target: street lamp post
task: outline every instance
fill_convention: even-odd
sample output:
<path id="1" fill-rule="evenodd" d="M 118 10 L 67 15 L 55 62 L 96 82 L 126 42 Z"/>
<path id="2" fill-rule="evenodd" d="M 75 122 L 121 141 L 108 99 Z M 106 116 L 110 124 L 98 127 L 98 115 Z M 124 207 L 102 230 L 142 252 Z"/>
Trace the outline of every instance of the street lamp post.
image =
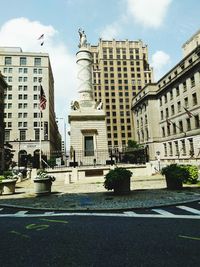
<path id="1" fill-rule="evenodd" d="M 157 158 L 158 164 L 158 169 L 160 173 L 160 151 L 156 151 Z"/>

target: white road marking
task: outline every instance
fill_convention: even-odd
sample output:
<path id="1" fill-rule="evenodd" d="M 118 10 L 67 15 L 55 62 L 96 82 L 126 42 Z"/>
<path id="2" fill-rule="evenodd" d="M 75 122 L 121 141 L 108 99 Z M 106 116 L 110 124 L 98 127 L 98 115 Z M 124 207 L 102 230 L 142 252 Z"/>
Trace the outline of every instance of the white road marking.
<path id="1" fill-rule="evenodd" d="M 0 211 L 4 210 L 2 209 L 4 208 L 0 208 Z"/>
<path id="2" fill-rule="evenodd" d="M 190 212 L 194 214 L 200 215 L 200 210 L 199 210 L 185 206 L 176 206 L 176 207 Z"/>
<path id="3" fill-rule="evenodd" d="M 132 217 L 138 214 L 132 211 L 126 211 L 128 212 L 123 212 L 124 214 L 129 216 Z"/>
<path id="4" fill-rule="evenodd" d="M 28 211 L 24 210 L 26 211 L 19 211 L 14 214 L 17 216 L 21 216 L 25 215 Z"/>
<path id="5" fill-rule="evenodd" d="M 174 216 L 176 215 L 172 213 L 162 209 L 152 209 L 152 211 L 154 211 L 162 215 L 167 216 Z"/>
<path id="6" fill-rule="evenodd" d="M 53 212 L 46 212 L 44 213 L 45 217 L 47 215 L 51 215 L 56 213 Z"/>
<path id="7" fill-rule="evenodd" d="M 131 213 L 127 214 L 121 213 L 122 214 L 116 213 L 81 213 L 67 212 L 65 213 L 57 213 L 46 215 L 44 213 L 42 214 L 18 214 L 20 213 L 12 214 L 0 214 L 0 218 L 10 217 L 23 218 L 51 217 L 70 216 L 85 216 L 108 217 L 118 217 L 131 218 L 129 217 L 138 218 L 153 218 L 172 219 L 200 219 L 200 216 L 194 215 L 174 215 L 174 216 L 155 214 L 137 214 Z"/>

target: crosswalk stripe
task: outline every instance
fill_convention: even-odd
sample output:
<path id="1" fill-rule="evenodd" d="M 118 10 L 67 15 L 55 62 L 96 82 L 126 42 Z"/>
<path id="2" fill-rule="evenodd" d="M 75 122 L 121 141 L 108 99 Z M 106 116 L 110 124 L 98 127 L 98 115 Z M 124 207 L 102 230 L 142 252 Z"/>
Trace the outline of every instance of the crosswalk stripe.
<path id="1" fill-rule="evenodd" d="M 190 212 L 194 214 L 200 215 L 200 210 L 199 210 L 185 206 L 176 206 L 176 207 Z"/>
<path id="2" fill-rule="evenodd" d="M 138 214 L 132 211 L 128 211 L 126 212 L 122 212 L 125 214 L 129 216 L 133 216 Z"/>
<path id="3" fill-rule="evenodd" d="M 121 213 L 123 214 L 115 213 L 110 213 L 112 214 L 106 213 L 72 213 L 74 212 L 70 213 L 65 212 L 67 213 L 56 213 L 47 215 L 41 214 L 22 214 L 20 215 L 16 213 L 17 214 L 0 214 L 0 218 L 13 218 L 11 217 L 20 218 L 34 218 L 51 217 L 70 216 L 86 216 L 113 217 L 125 217 L 130 219 L 131 217 L 134 218 L 152 218 L 171 219 L 191 219 L 200 220 L 200 216 L 194 215 L 175 215 L 174 213 L 174 216 L 169 215 L 164 216 L 160 214 L 137 214 L 133 212 L 131 212 L 128 214 Z"/>
<path id="4" fill-rule="evenodd" d="M 44 215 L 50 215 L 54 214 L 54 212 L 45 212 Z"/>
<path id="5" fill-rule="evenodd" d="M 153 209 L 151 210 L 162 215 L 167 216 L 174 216 L 174 214 L 165 210 L 161 209 Z"/>
<path id="6" fill-rule="evenodd" d="M 19 211 L 15 213 L 15 215 L 19 215 L 20 216 L 25 214 L 29 211 Z"/>

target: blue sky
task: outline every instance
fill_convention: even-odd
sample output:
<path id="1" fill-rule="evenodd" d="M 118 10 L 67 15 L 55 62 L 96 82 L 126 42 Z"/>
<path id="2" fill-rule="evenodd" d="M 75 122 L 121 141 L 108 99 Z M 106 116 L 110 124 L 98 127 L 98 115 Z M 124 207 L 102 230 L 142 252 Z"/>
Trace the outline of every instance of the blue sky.
<path id="1" fill-rule="evenodd" d="M 76 70 L 75 57 L 78 47 L 78 28 L 81 27 L 86 31 L 88 41 L 92 44 L 97 44 L 100 37 L 107 39 L 122 39 L 136 40 L 141 39 L 148 45 L 149 53 L 149 60 L 155 71 L 155 78 L 158 79 L 179 61 L 182 57 L 181 45 L 188 39 L 200 28 L 200 0 L 14 0 L 6 1 L 0 0 L 1 9 L 0 24 L 0 46 L 19 46 L 25 51 L 37 51 L 49 53 L 53 69 L 55 82 L 55 101 L 56 113 L 58 117 L 67 117 L 71 100 L 77 99 L 76 82 Z M 44 47 L 40 46 L 37 39 L 43 33 L 45 34 Z"/>

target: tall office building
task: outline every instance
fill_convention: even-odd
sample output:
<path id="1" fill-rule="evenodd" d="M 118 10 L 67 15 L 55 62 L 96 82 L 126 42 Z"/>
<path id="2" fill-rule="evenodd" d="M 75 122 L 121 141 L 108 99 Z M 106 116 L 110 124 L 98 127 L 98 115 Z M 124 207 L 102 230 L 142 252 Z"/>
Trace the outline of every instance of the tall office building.
<path id="1" fill-rule="evenodd" d="M 134 140 L 134 129 L 133 120 L 131 114 L 131 103 L 132 99 L 145 85 L 153 80 L 152 74 L 152 70 L 149 66 L 148 61 L 148 53 L 147 46 L 141 41 L 115 41 L 117 40 L 108 41 L 100 39 L 98 45 L 91 45 L 90 50 L 93 56 L 93 77 L 94 93 L 95 100 L 103 103 L 103 107 L 106 112 L 106 116 L 108 144 L 109 148 L 116 148 L 121 149 L 127 145 L 128 140 Z"/>
<path id="2" fill-rule="evenodd" d="M 15 151 L 14 156 L 14 161 L 18 163 L 18 165 L 26 165 L 29 160 L 32 163 L 33 167 L 38 167 L 38 162 L 40 146 L 40 111 L 39 106 L 40 80 L 42 85 L 47 99 L 46 108 L 42 113 L 41 124 L 41 144 L 42 153 L 49 158 L 53 153 L 55 151 L 61 150 L 61 145 L 60 136 L 56 122 L 54 107 L 54 81 L 49 56 L 45 53 L 38 53 L 22 52 L 21 48 L 5 47 L 0 47 L 0 70 L 9 86 L 4 92 L 4 98 L 5 102 L 4 107 L 5 133 L 5 140 L 12 144 Z"/>

